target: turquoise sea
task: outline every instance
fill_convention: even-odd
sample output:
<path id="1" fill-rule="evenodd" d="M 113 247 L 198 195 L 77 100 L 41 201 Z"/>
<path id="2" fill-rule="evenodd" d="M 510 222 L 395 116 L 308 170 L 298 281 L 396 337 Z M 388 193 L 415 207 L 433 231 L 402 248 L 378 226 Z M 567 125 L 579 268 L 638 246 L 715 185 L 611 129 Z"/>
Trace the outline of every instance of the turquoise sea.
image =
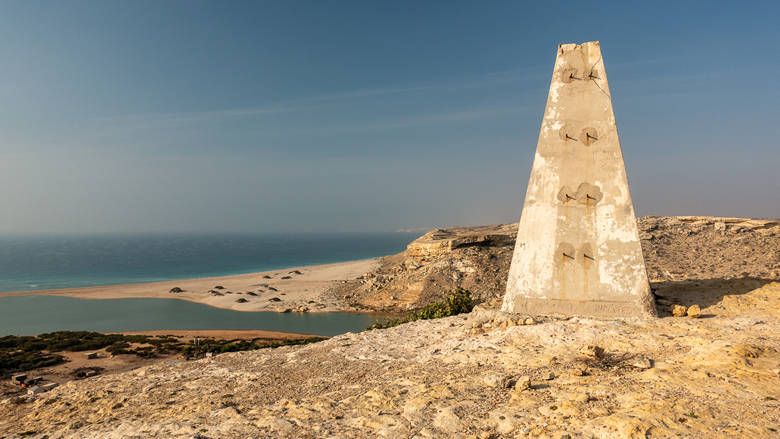
<path id="1" fill-rule="evenodd" d="M 362 259 L 398 253 L 420 233 L 345 233 L 311 234 L 220 234 L 198 235 L 183 234 L 173 235 L 89 235 L 0 237 L 0 292 L 18 291 L 147 282 L 239 274 L 298 266 L 331 263 Z"/>
<path id="2" fill-rule="evenodd" d="M 252 313 L 225 310 L 174 299 L 136 299 L 90 300 L 49 296 L 2 297 L 2 292 L 118 284 L 228 275 L 369 258 L 401 252 L 419 233 L 342 233 L 335 234 L 108 235 L 0 237 L 0 336 L 11 334 L 31 334 L 61 330 L 123 331 L 167 329 L 259 329 L 329 335 L 364 329 L 376 319 L 376 315 L 349 313 L 296 314 Z"/>

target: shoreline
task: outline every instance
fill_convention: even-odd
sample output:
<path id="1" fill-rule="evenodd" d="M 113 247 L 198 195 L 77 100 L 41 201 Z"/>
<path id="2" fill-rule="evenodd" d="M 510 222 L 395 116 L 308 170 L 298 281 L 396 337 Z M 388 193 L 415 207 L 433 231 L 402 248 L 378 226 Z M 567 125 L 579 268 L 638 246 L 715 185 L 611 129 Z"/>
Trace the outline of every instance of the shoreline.
<path id="1" fill-rule="evenodd" d="M 290 340 L 303 339 L 317 337 L 326 339 L 331 337 L 321 335 L 265 330 L 256 330 L 206 329 L 204 330 L 155 330 L 133 331 L 103 332 L 101 333 L 108 334 L 137 335 L 154 336 L 172 336 L 187 341 L 196 337 L 203 338 L 211 338 L 229 340 L 237 339 L 246 340 L 261 339 Z"/>
<path id="2" fill-rule="evenodd" d="M 359 260 L 318 265 L 300 266 L 259 272 L 222 276 L 114 285 L 8 292 L 0 293 L 0 297 L 48 295 L 98 300 L 136 298 L 179 299 L 224 309 L 249 312 L 346 312 L 353 311 L 327 294 L 329 288 L 341 282 L 352 280 L 374 268 L 381 258 Z M 170 292 L 174 288 L 180 288 L 183 292 L 176 293 Z"/>

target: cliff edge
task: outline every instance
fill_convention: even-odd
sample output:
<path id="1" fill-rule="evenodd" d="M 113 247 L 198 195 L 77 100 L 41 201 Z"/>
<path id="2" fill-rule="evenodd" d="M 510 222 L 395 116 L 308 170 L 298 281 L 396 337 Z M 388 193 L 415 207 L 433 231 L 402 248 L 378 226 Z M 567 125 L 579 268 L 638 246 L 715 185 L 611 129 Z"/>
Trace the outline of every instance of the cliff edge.
<path id="1" fill-rule="evenodd" d="M 348 309 L 386 311 L 399 311 L 421 307 L 431 302 L 440 300 L 453 290 L 460 287 L 470 290 L 477 301 L 499 307 L 504 294 L 518 223 L 498 225 L 439 229 L 428 232 L 408 245 L 403 253 L 382 258 L 377 267 L 354 280 L 343 282 L 332 289 L 330 293 Z M 641 242 L 649 279 L 657 294 L 663 295 L 667 289 L 676 289 L 701 283 L 710 286 L 721 283 L 729 284 L 751 279 L 780 280 L 780 221 L 759 219 L 688 216 L 684 217 L 643 217 L 638 219 Z"/>

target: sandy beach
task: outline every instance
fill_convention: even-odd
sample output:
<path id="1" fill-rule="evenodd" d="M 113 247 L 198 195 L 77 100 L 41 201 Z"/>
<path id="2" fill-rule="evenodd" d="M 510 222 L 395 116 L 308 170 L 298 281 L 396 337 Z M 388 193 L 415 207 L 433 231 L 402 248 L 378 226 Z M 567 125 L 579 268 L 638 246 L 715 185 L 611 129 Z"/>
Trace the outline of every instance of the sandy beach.
<path id="1" fill-rule="evenodd" d="M 186 300 L 224 309 L 253 312 L 264 311 L 283 312 L 288 311 L 322 312 L 345 311 L 344 306 L 326 295 L 328 288 L 340 282 L 351 280 L 373 269 L 378 263 L 378 258 L 346 262 L 299 267 L 237 275 L 131 284 L 0 293 L 0 296 L 41 295 L 65 296 L 88 299 L 156 298 Z M 180 288 L 182 292 L 170 292 L 175 288 Z"/>

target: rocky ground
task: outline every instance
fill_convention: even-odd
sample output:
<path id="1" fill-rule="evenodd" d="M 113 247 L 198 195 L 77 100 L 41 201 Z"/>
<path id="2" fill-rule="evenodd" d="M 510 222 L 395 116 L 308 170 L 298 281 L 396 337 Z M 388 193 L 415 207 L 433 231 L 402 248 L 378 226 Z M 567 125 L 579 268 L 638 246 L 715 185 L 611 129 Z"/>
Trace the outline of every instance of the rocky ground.
<path id="1" fill-rule="evenodd" d="M 665 437 L 716 438 L 772 438 L 780 435 L 780 282 L 772 282 L 743 294 L 723 296 L 716 304 L 702 308 L 703 318 L 666 317 L 649 321 L 511 316 L 480 308 L 468 315 L 411 323 L 394 328 L 338 336 L 313 345 L 228 354 L 193 362 L 168 362 L 125 373 L 72 382 L 37 397 L 10 398 L 0 403 L 0 437 L 213 438 L 440 438 L 654 438 Z"/>
<path id="2" fill-rule="evenodd" d="M 503 314 L 487 306 L 466 315 L 411 323 L 389 329 L 346 334 L 312 345 L 227 354 L 193 362 L 170 361 L 123 373 L 73 381 L 38 396 L 14 396 L 0 401 L 0 438 L 104 438 L 444 438 L 775 438 L 780 436 L 780 297 L 778 223 L 763 221 L 702 218 L 643 218 L 640 222 L 646 259 L 661 310 L 699 305 L 696 317 L 673 317 L 667 312 L 650 321 Z M 363 303 L 371 289 L 386 297 L 373 304 L 426 301 L 455 284 L 454 274 L 460 273 L 460 286 L 474 289 L 488 305 L 503 293 L 500 279 L 509 262 L 502 255 L 512 249 L 498 234 L 484 229 L 475 236 L 452 240 L 430 235 L 364 277 L 354 303 Z M 434 279 L 405 297 L 402 289 L 384 290 L 400 283 L 392 269 L 400 266 L 418 281 Z M 458 236 L 462 231 L 439 231 L 439 237 Z M 497 271 L 481 272 L 490 262 L 500 265 Z"/>
<path id="3" fill-rule="evenodd" d="M 503 297 L 517 229 L 517 223 L 493 226 L 463 227 L 433 230 L 411 243 L 403 253 L 382 258 L 376 268 L 352 280 L 344 281 L 331 291 L 335 300 L 341 300 L 350 309 L 392 311 L 417 308 L 442 298 L 457 287 L 469 289 L 477 301 L 498 304 Z M 739 218 L 690 217 L 642 217 L 638 221 L 643 251 L 650 280 L 660 295 L 668 289 L 697 288 L 704 285 L 721 289 L 728 287 L 740 288 L 738 280 L 780 280 L 780 221 Z"/>

